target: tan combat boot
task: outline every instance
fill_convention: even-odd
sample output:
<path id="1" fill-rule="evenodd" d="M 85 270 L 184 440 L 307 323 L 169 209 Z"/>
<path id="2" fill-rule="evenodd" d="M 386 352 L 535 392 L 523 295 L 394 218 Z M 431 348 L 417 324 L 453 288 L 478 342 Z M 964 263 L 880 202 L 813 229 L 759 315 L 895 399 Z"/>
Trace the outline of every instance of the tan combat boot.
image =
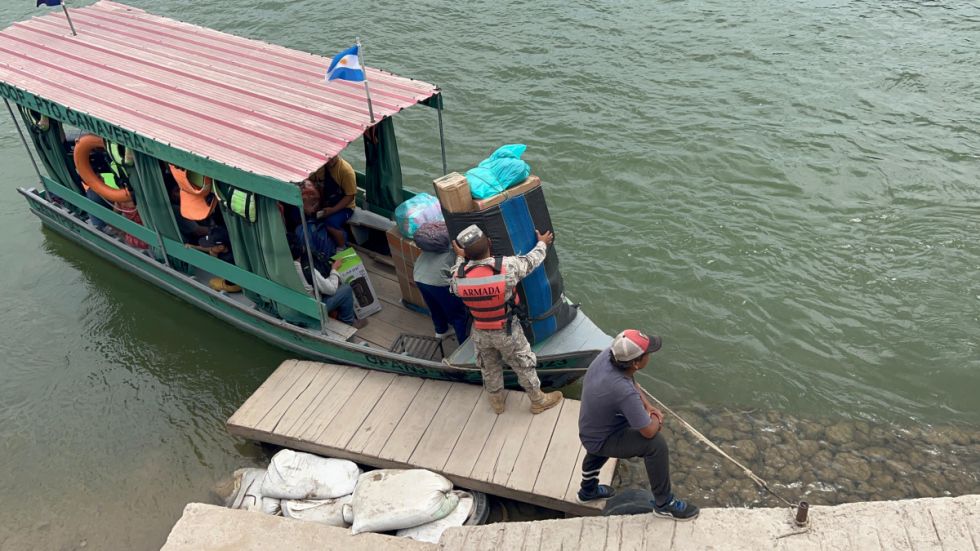
<path id="1" fill-rule="evenodd" d="M 548 393 L 544 393 L 539 389 L 531 389 L 528 393 L 531 403 L 530 410 L 532 414 L 539 414 L 561 403 L 563 396 L 560 391 L 555 391 Z"/>
<path id="2" fill-rule="evenodd" d="M 506 394 L 502 389 L 501 391 L 493 392 L 489 393 L 489 401 L 491 406 L 496 414 L 498 415 L 502 414 L 505 410 Z"/>

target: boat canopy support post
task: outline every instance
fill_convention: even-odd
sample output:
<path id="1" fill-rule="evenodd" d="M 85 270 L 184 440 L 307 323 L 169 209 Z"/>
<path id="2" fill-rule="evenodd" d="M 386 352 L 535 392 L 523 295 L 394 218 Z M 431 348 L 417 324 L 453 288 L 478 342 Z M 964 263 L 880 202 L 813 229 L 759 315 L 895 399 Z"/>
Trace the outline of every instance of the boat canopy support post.
<path id="1" fill-rule="evenodd" d="M 441 155 L 443 175 L 448 174 L 448 169 L 446 153 L 446 148 L 444 135 L 443 112 L 443 108 L 442 101 L 439 101 L 437 109 L 437 114 L 438 120 L 441 151 Z"/>
<path id="2" fill-rule="evenodd" d="M 317 303 L 320 321 L 321 333 L 326 333 L 326 327 L 324 320 L 328 317 L 328 313 L 324 313 L 324 307 L 318 287 L 315 272 L 316 268 L 313 261 L 310 239 L 311 228 L 307 225 L 307 221 L 304 209 L 302 205 L 299 208 L 303 232 L 304 245 L 309 265 L 315 299 Z"/>
<path id="3" fill-rule="evenodd" d="M 375 122 L 375 115 L 373 110 L 373 106 L 371 98 L 367 76 L 367 68 L 364 66 L 362 48 L 359 37 L 355 37 L 355 42 L 357 47 L 358 57 L 358 62 L 364 75 L 364 80 L 363 80 L 369 114 L 372 126 Z"/>
<path id="4" fill-rule="evenodd" d="M 45 189 L 46 195 L 49 195 L 47 186 L 38 165 L 28 144 L 15 114 L 8 99 L 4 98 L 4 101 L 22 142 L 34 168 L 40 184 Z M 50 195 L 47 199 L 50 200 Z"/>

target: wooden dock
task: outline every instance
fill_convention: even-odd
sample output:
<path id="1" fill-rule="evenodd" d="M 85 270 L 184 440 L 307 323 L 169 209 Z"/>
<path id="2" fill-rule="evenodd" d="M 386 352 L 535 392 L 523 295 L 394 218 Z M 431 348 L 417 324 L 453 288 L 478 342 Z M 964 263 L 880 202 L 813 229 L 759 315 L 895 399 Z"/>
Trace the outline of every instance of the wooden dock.
<path id="1" fill-rule="evenodd" d="M 530 415 L 527 394 L 508 390 L 506 413 L 498 416 L 492 412 L 485 392 L 480 386 L 416 378 L 346 366 L 304 361 L 286 360 L 227 421 L 228 429 L 233 435 L 382 468 L 424 468 L 443 474 L 458 486 L 574 514 L 593 515 L 600 513 L 603 502 L 578 503 L 575 498 L 579 486 L 581 464 L 585 453 L 578 438 L 579 401 L 566 398 L 560 406 L 538 415 Z M 617 461 L 609 460 L 600 475 L 601 483 L 610 483 Z"/>

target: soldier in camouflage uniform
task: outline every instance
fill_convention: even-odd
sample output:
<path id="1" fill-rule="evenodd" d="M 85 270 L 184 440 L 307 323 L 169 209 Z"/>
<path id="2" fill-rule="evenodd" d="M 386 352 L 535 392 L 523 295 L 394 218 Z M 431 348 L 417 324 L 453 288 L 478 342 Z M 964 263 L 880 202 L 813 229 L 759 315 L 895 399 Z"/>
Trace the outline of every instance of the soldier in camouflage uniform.
<path id="1" fill-rule="evenodd" d="M 560 403 L 563 395 L 558 391 L 543 393 L 540 389 L 540 381 L 536 373 L 536 357 L 521 328 L 505 303 L 512 299 L 516 285 L 544 261 L 548 245 L 554 240 L 550 231 L 543 234 L 536 232 L 538 241 L 535 247 L 524 256 L 493 257 L 490 248 L 490 241 L 476 225 L 471 225 L 458 234 L 453 246 L 458 258 L 453 268 L 450 289 L 464 301 L 474 318 L 474 325 L 470 336 L 476 349 L 477 363 L 482 372 L 484 388 L 488 391 L 491 405 L 498 415 L 505 410 L 503 370 L 505 363 L 516 373 L 520 385 L 529 395 L 532 413 L 540 413 Z"/>

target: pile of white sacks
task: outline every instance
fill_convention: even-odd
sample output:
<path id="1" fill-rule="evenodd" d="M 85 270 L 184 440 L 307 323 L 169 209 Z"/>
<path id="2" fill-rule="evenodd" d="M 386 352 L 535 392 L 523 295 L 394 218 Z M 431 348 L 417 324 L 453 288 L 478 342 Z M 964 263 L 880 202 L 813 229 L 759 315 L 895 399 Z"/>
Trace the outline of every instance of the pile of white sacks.
<path id="1" fill-rule="evenodd" d="M 385 469 L 364 472 L 352 461 L 329 458 L 283 449 L 273 457 L 267 469 L 240 469 L 235 472 L 235 487 L 226 504 L 232 508 L 250 510 L 333 526 L 350 527 L 353 533 L 396 531 L 398 536 L 436 543 L 445 529 L 463 525 L 470 516 L 475 501 L 469 493 L 454 490 L 451 482 L 441 475 L 422 469 L 401 470 Z"/>

